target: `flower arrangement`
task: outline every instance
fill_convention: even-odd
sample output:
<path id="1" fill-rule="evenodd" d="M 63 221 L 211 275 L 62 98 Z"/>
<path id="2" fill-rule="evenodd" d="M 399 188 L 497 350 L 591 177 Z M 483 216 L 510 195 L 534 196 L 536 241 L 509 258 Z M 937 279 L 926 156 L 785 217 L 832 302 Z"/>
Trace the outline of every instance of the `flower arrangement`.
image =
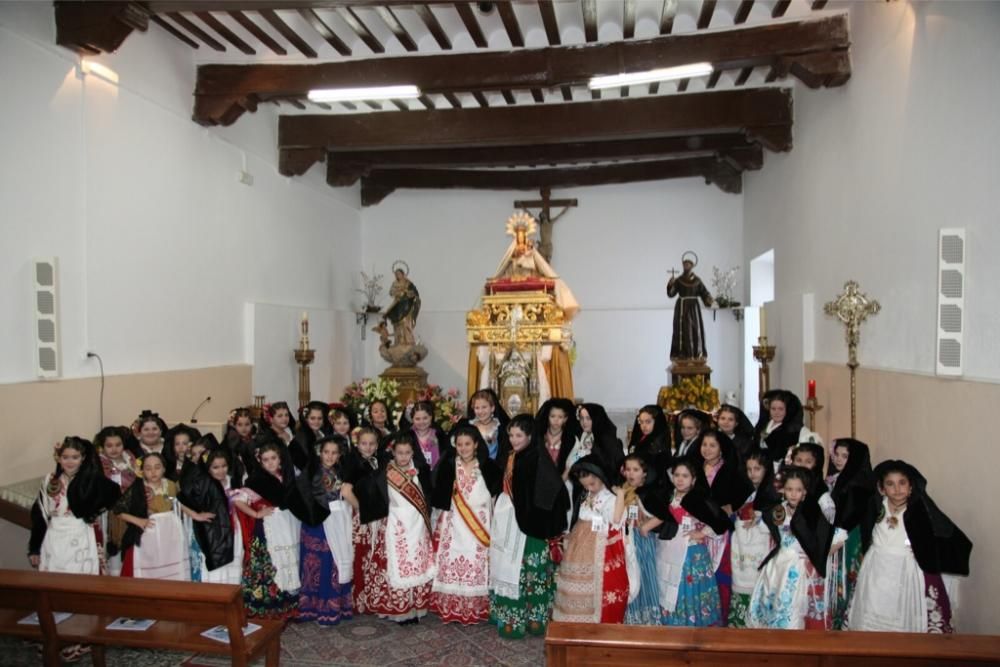
<path id="1" fill-rule="evenodd" d="M 452 387 L 445 392 L 440 385 L 430 384 L 417 395 L 416 401 L 430 401 L 434 406 L 435 422 L 446 432 L 450 431 L 453 425 L 465 416 L 465 406 L 460 399 L 459 389 Z M 414 403 L 407 403 L 407 413 L 412 407 Z"/>
<path id="2" fill-rule="evenodd" d="M 720 308 L 726 308 L 737 307 L 741 304 L 736 300 L 735 293 L 737 278 L 740 266 L 733 267 L 726 271 L 722 271 L 717 267 L 713 267 L 713 277 L 712 282 L 716 292 L 715 301 Z"/>
<path id="3" fill-rule="evenodd" d="M 374 268 L 370 277 L 366 272 L 360 271 L 362 287 L 354 289 L 363 295 L 365 299 L 364 307 L 365 311 L 370 313 L 379 312 L 378 297 L 384 290 L 381 282 L 384 275 L 376 273 Z"/>
<path id="4" fill-rule="evenodd" d="M 346 409 L 351 411 L 355 416 L 358 423 L 367 418 L 367 410 L 373 401 L 380 400 L 386 404 L 388 411 L 388 422 L 394 429 L 403 413 L 398 397 L 399 386 L 397 381 L 380 378 L 366 378 L 348 385 L 345 389 L 340 401 Z"/>
<path id="5" fill-rule="evenodd" d="M 683 378 L 677 386 L 664 387 L 661 391 L 658 403 L 668 412 L 675 412 L 688 408 L 695 408 L 707 412 L 712 412 L 718 408 L 720 403 L 718 390 L 701 376 Z"/>

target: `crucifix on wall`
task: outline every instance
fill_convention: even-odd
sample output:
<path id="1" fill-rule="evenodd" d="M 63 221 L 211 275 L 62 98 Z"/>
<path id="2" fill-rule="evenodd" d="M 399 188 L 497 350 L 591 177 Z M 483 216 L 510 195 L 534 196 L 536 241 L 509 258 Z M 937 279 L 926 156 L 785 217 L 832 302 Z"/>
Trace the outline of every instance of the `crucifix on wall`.
<path id="1" fill-rule="evenodd" d="M 541 200 L 518 200 L 514 202 L 515 208 L 522 209 L 531 214 L 530 208 L 539 208 L 539 215 L 532 215 L 538 220 L 540 232 L 539 253 L 551 264 L 553 251 L 552 238 L 552 231 L 554 222 L 564 215 L 569 209 L 578 205 L 577 199 L 551 199 L 551 189 L 543 186 L 540 190 Z M 553 207 L 557 208 L 561 207 L 563 209 L 553 216 L 551 211 Z"/>

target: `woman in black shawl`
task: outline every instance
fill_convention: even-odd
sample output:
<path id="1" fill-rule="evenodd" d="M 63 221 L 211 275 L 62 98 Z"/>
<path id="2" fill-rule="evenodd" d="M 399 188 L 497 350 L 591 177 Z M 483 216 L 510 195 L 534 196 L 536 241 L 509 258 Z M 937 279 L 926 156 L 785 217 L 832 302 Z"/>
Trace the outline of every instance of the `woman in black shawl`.
<path id="1" fill-rule="evenodd" d="M 732 405 L 724 404 L 718 409 L 717 421 L 719 430 L 725 434 L 733 443 L 741 462 L 745 461 L 747 455 L 755 445 L 754 425 L 742 410 Z"/>
<path id="2" fill-rule="evenodd" d="M 861 533 L 864 556 L 850 608 L 848 619 L 851 630 L 953 633 L 951 601 L 941 575 L 968 575 L 972 543 L 956 524 L 940 510 L 927 493 L 927 481 L 915 467 L 902 460 L 887 460 L 875 467 L 874 473 L 881 496 L 873 498 L 861 523 Z"/>
<path id="3" fill-rule="evenodd" d="M 569 496 L 561 475 L 552 458 L 533 437 L 534 423 L 530 415 L 522 414 L 514 417 L 508 426 L 511 449 L 499 467 L 503 470 L 502 492 L 496 504 L 490 557 L 491 585 L 495 592 L 491 612 L 496 620 L 501 637 L 518 639 L 528 634 L 544 636 L 555 591 L 554 578 L 556 565 L 561 557 L 560 539 L 567 528 L 567 516 L 570 506 Z"/>
<path id="4" fill-rule="evenodd" d="M 192 580 L 214 583 L 239 584 L 242 568 L 242 545 L 235 540 L 235 518 L 230 509 L 228 494 L 231 483 L 230 472 L 231 456 L 224 448 L 215 448 L 206 453 L 204 461 L 189 462 L 182 471 L 178 501 L 194 512 L 212 514 L 210 521 L 193 521 L 191 526 L 194 539 L 192 558 Z"/>
<path id="5" fill-rule="evenodd" d="M 477 390 L 469 399 L 466 415 L 455 424 L 455 428 L 465 425 L 470 425 L 477 428 L 487 445 L 490 458 L 494 460 L 500 459 L 509 448 L 509 442 L 506 430 L 510 418 L 503 408 L 495 391 L 491 388 Z"/>
<path id="6" fill-rule="evenodd" d="M 637 414 L 630 435 L 628 453 L 636 453 L 644 455 L 653 467 L 660 480 L 666 477 L 672 459 L 671 452 L 669 426 L 665 415 L 660 405 L 650 404 L 641 408 Z"/>
<path id="7" fill-rule="evenodd" d="M 162 452 L 166 468 L 165 475 L 169 480 L 180 481 L 182 470 L 190 461 L 191 450 L 202 435 L 197 429 L 182 423 L 176 425 L 168 430 L 165 435 L 163 451 Z"/>
<path id="8" fill-rule="evenodd" d="M 678 415 L 674 432 L 674 458 L 677 459 L 696 455 L 700 447 L 701 434 L 710 428 L 712 420 L 711 415 L 700 410 L 692 408 L 683 409 Z"/>
<path id="9" fill-rule="evenodd" d="M 761 448 L 768 449 L 776 468 L 784 463 L 787 452 L 798 443 L 803 424 L 803 412 L 800 399 L 792 392 L 780 388 L 766 392 L 762 397 L 760 415 L 755 431 L 758 444 Z"/>
<path id="10" fill-rule="evenodd" d="M 580 430 L 573 404 L 568 398 L 552 398 L 543 403 L 536 416 L 532 440 L 546 452 L 555 465 L 563 480 L 568 478 L 567 462 L 579 436 Z"/>
<path id="11" fill-rule="evenodd" d="M 746 475 L 745 466 L 742 465 L 731 440 L 720 431 L 709 430 L 702 433 L 700 446 L 698 450 L 690 453 L 690 458 L 698 470 L 701 479 L 709 489 L 709 495 L 727 514 L 732 514 L 741 507 L 755 489 Z"/>
<path id="12" fill-rule="evenodd" d="M 622 467 L 625 455 L 621 440 L 617 436 L 617 429 L 603 406 L 595 403 L 583 403 L 577 409 L 577 419 L 581 429 L 579 442 L 570 458 L 578 460 L 584 456 L 593 455 L 608 474 L 611 485 L 619 485 L 622 480 Z"/>
<path id="13" fill-rule="evenodd" d="M 321 401 L 311 401 L 301 410 L 299 425 L 292 440 L 288 445 L 288 449 L 291 460 L 296 469 L 302 471 L 317 454 L 316 444 L 319 439 L 333 434 L 333 428 L 329 421 L 329 406 Z"/>

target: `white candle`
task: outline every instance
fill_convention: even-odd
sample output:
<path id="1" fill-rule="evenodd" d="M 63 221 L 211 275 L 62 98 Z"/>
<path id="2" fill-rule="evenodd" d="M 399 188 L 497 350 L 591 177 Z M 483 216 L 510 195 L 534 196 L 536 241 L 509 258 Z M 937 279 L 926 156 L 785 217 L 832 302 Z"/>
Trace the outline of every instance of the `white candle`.
<path id="1" fill-rule="evenodd" d="M 759 307 L 759 315 L 760 325 L 759 329 L 761 338 L 767 338 L 766 323 L 766 311 L 764 306 Z"/>
<path id="2" fill-rule="evenodd" d="M 306 311 L 303 311 L 301 318 L 301 321 L 305 323 L 306 322 L 308 321 L 308 316 Z"/>

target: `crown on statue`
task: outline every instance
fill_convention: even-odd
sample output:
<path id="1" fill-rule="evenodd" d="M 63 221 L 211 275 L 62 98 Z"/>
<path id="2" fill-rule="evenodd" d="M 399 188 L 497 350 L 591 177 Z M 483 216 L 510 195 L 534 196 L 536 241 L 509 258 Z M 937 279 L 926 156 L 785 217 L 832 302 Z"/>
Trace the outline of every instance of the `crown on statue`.
<path id="1" fill-rule="evenodd" d="M 516 238 L 519 231 L 525 236 L 529 236 L 537 232 L 537 225 L 536 221 L 531 215 L 524 211 L 518 211 L 511 216 L 507 221 L 506 226 L 506 233 Z"/>

